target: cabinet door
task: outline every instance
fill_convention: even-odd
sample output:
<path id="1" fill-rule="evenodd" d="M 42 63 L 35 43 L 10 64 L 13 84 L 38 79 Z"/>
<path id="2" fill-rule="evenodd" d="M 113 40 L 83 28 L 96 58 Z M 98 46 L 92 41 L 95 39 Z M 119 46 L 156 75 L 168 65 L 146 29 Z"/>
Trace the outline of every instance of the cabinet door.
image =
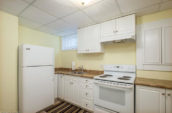
<path id="1" fill-rule="evenodd" d="M 144 64 L 161 64 L 161 28 L 152 28 L 154 29 L 150 29 L 144 30 L 144 37 L 143 35 L 144 39 Z"/>
<path id="2" fill-rule="evenodd" d="M 166 113 L 172 113 L 172 90 L 166 90 Z"/>
<path id="3" fill-rule="evenodd" d="M 85 50 L 88 50 L 86 43 L 87 40 L 86 39 L 87 36 L 85 35 L 87 35 L 86 32 L 87 29 L 85 28 L 78 30 L 78 52 L 81 53 L 79 52 L 83 53 L 87 51 Z"/>
<path id="4" fill-rule="evenodd" d="M 117 32 L 116 25 L 116 20 L 110 20 L 112 21 L 108 21 L 101 24 L 101 42 L 111 41 L 115 39 L 115 33 Z"/>
<path id="5" fill-rule="evenodd" d="M 58 96 L 59 98 L 64 99 L 64 76 L 60 74 L 59 76 L 58 74 Z"/>
<path id="6" fill-rule="evenodd" d="M 78 30 L 78 53 L 91 53 L 102 52 L 102 50 L 100 40 L 100 25 L 98 24 L 99 25 L 95 25 L 91 26 Z"/>
<path id="7" fill-rule="evenodd" d="M 116 32 L 118 35 L 131 33 L 134 32 L 135 34 L 135 15 L 133 15 L 135 14 L 131 15 L 120 18 L 117 19 L 117 32 Z"/>
<path id="8" fill-rule="evenodd" d="M 142 86 L 137 85 L 136 88 L 136 113 L 165 113 L 165 89 L 158 88 L 154 88 L 150 87 Z"/>
<path id="9" fill-rule="evenodd" d="M 97 52 L 101 52 L 102 51 L 100 39 L 100 25 L 98 24 L 99 25 L 95 25 L 88 27 L 87 32 L 87 42 L 86 40 L 88 48 L 90 53 Z"/>
<path id="10" fill-rule="evenodd" d="M 168 65 L 172 65 L 172 26 L 165 26 L 167 27 L 163 27 L 163 33 L 162 42 L 163 40 L 162 46 L 163 56 L 161 57 L 163 57 L 162 61 L 163 59 L 162 63 Z"/>
<path id="11" fill-rule="evenodd" d="M 55 100 L 58 96 L 57 91 L 58 93 L 58 75 L 57 74 L 53 77 L 54 87 L 54 98 Z"/>
<path id="12" fill-rule="evenodd" d="M 80 103 L 80 99 L 81 99 L 79 94 L 80 90 L 79 85 L 80 87 L 79 82 L 79 81 L 78 77 L 74 77 L 73 79 L 72 92 L 72 102 L 78 105 L 82 104 Z"/>
<path id="13" fill-rule="evenodd" d="M 72 77 L 65 75 L 64 82 L 65 86 L 64 87 L 64 99 L 67 101 L 72 102 L 72 95 L 73 97 L 72 88 L 73 82 L 72 81 Z"/>

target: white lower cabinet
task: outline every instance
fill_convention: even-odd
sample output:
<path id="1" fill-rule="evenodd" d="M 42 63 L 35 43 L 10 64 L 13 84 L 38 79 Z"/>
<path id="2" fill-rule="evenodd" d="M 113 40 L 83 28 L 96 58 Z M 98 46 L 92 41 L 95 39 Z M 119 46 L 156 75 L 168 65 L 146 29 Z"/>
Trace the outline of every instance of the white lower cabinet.
<path id="1" fill-rule="evenodd" d="M 172 90 L 166 90 L 166 113 L 172 113 Z"/>
<path id="2" fill-rule="evenodd" d="M 62 74 L 58 74 L 58 86 L 57 93 L 59 98 L 64 99 L 64 76 Z"/>
<path id="3" fill-rule="evenodd" d="M 86 108 L 90 110 L 93 110 L 93 80 L 91 79 L 81 78 L 82 83 L 81 88 L 82 86 L 82 92 L 81 90 L 82 94 L 81 97 L 82 95 L 82 107 Z"/>
<path id="4" fill-rule="evenodd" d="M 53 77 L 54 89 L 54 98 L 55 100 L 58 96 L 57 92 L 59 91 L 57 91 L 58 87 L 58 75 L 56 75 Z"/>
<path id="5" fill-rule="evenodd" d="M 59 75 L 58 84 L 59 88 L 58 86 L 58 97 L 67 101 L 83 107 L 90 110 L 93 110 L 93 81 L 92 79 L 88 79 L 80 77 L 77 77 L 69 75 Z"/>
<path id="6" fill-rule="evenodd" d="M 172 105 L 172 99 L 170 94 L 172 94 L 172 91 L 171 90 L 167 90 L 162 88 L 158 88 L 145 86 L 137 85 L 136 88 L 136 113 L 172 113 L 171 109 Z"/>

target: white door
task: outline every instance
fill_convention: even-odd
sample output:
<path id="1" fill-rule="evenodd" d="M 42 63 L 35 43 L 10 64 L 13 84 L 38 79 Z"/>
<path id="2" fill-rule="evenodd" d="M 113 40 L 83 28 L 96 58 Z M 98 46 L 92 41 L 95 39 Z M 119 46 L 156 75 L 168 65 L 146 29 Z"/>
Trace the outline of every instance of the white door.
<path id="1" fill-rule="evenodd" d="M 73 96 L 72 90 L 73 92 L 72 88 L 73 84 L 72 79 L 73 78 L 67 75 L 65 75 L 64 80 L 64 99 L 70 102 L 72 102 L 72 94 Z"/>
<path id="2" fill-rule="evenodd" d="M 79 93 L 81 90 L 79 86 L 80 85 L 79 82 L 79 78 L 77 77 L 73 77 L 72 83 L 73 83 L 71 91 L 72 90 L 71 92 L 72 94 L 72 102 L 79 105 L 81 104 L 80 101 L 81 97 L 80 99 L 79 95 L 80 97 Z"/>
<path id="3" fill-rule="evenodd" d="M 35 113 L 40 110 L 53 104 L 54 103 L 53 80 L 54 72 L 54 68 L 50 66 L 45 66 L 43 67 L 31 67 L 23 68 L 23 71 L 21 75 L 20 76 L 20 94 L 19 98 L 20 104 L 20 109 L 21 113 Z"/>
<path id="4" fill-rule="evenodd" d="M 89 53 L 98 52 L 102 52 L 102 50 L 100 40 L 100 25 L 95 25 L 91 26 L 78 30 L 78 53 Z"/>
<path id="5" fill-rule="evenodd" d="M 64 76 L 61 74 L 59 74 L 58 77 L 58 96 L 59 98 L 64 99 Z"/>
<path id="6" fill-rule="evenodd" d="M 131 15 L 120 18 L 117 19 L 117 24 L 116 22 L 117 26 L 117 32 L 116 32 L 118 35 L 131 33 L 134 32 L 135 34 L 135 15 L 133 15 L 135 14 Z"/>
<path id="7" fill-rule="evenodd" d="M 122 113 L 134 113 L 134 86 L 131 86 L 131 88 L 115 87 L 114 85 L 114 87 L 110 85 L 105 85 L 97 83 L 95 83 L 94 88 L 94 103 L 95 105 L 103 107 L 107 109 L 110 109 L 117 112 Z"/>
<path id="8" fill-rule="evenodd" d="M 115 39 L 115 35 L 117 31 L 116 26 L 116 19 L 102 23 L 101 24 L 101 42 L 111 41 Z"/>
<path id="9" fill-rule="evenodd" d="M 142 86 L 137 85 L 136 88 L 136 113 L 165 113 L 165 89 L 157 88 Z"/>
<path id="10" fill-rule="evenodd" d="M 54 87 L 54 98 L 55 100 L 58 96 L 58 92 L 57 94 L 58 90 L 58 75 L 56 75 L 53 77 Z"/>
<path id="11" fill-rule="evenodd" d="M 51 66 L 49 65 L 53 66 L 54 64 L 54 49 L 52 48 L 43 47 L 39 46 L 27 45 L 22 45 L 20 48 L 20 66 L 24 67 L 29 66 L 40 66 L 44 65 L 49 66 L 47 65 Z"/>
<path id="12" fill-rule="evenodd" d="M 144 37 L 143 35 L 144 39 L 144 64 L 161 64 L 161 28 L 154 28 L 150 29 L 144 30 Z"/>
<path id="13" fill-rule="evenodd" d="M 77 33 L 78 37 L 78 51 L 79 53 L 83 53 L 87 51 L 88 49 L 86 43 L 86 34 L 87 36 L 86 32 L 86 28 L 83 28 L 78 30 L 78 35 Z"/>
<path id="14" fill-rule="evenodd" d="M 166 93 L 166 113 L 172 113 L 172 90 L 168 90 L 167 88 Z"/>
<path id="15" fill-rule="evenodd" d="M 162 45 L 163 57 L 162 55 L 163 58 L 163 62 L 162 60 L 163 64 L 170 65 L 172 65 L 172 26 L 166 26 L 164 27 L 163 28 L 163 34 L 162 41 L 163 41 Z"/>
<path id="16" fill-rule="evenodd" d="M 100 35 L 100 25 L 98 24 L 99 25 L 95 25 L 88 27 L 87 32 L 87 44 L 89 51 L 89 52 L 93 53 L 94 52 L 99 52 L 103 51 L 101 50 Z"/>

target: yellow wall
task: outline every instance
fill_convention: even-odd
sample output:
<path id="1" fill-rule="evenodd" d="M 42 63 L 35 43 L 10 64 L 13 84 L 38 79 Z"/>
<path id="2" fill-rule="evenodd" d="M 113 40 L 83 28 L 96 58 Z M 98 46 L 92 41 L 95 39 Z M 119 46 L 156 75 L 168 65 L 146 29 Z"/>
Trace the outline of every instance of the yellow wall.
<path id="1" fill-rule="evenodd" d="M 55 67 L 59 67 L 61 66 L 60 47 L 60 38 L 56 36 L 45 33 L 35 30 L 22 26 L 19 26 L 19 45 L 22 44 L 28 44 L 37 45 L 51 47 L 55 49 Z"/>
<path id="2" fill-rule="evenodd" d="M 60 38 L 46 33 L 41 32 L 22 26 L 18 26 L 18 17 L 13 16 L 7 13 L 3 12 L 0 11 L 0 112 L 5 113 L 9 112 L 10 113 L 14 113 L 18 111 L 18 107 L 17 88 L 17 67 L 18 63 L 17 58 L 17 51 L 18 45 L 25 43 L 26 44 L 30 44 L 44 46 L 55 48 L 55 52 L 56 56 L 55 65 L 57 67 L 61 67 L 60 46 Z"/>
<path id="3" fill-rule="evenodd" d="M 0 112 L 16 112 L 17 110 L 17 56 L 18 38 L 18 18 L 16 17 L 0 11 Z"/>
<path id="4" fill-rule="evenodd" d="M 77 54 L 77 52 L 75 51 L 63 51 L 61 52 L 62 62 L 62 67 L 66 67 L 71 68 L 71 62 L 74 61 L 76 62 L 76 66 L 85 65 L 83 66 L 87 69 L 93 69 L 102 70 L 102 65 L 105 64 L 136 64 L 136 44 L 134 43 L 121 43 L 123 44 L 117 43 L 113 43 L 115 44 L 105 45 L 104 46 L 105 50 L 104 54 Z M 157 21 L 162 19 L 171 18 L 172 18 L 172 9 L 164 11 L 163 11 L 152 14 L 139 17 L 137 17 L 137 24 L 143 24 L 149 22 Z M 159 79 L 172 80 L 172 72 L 167 72 L 153 71 L 149 71 L 137 70 L 137 76 L 142 77 Z"/>
<path id="5" fill-rule="evenodd" d="M 71 62 L 74 61 L 76 62 L 76 67 L 83 65 L 86 69 L 98 70 L 102 70 L 103 63 L 104 64 L 136 64 L 136 45 L 133 41 L 132 43 L 117 43 L 105 44 L 104 47 L 104 53 L 92 54 L 77 54 L 77 51 L 63 51 L 61 52 L 62 62 L 62 67 L 72 68 L 71 67 Z"/>

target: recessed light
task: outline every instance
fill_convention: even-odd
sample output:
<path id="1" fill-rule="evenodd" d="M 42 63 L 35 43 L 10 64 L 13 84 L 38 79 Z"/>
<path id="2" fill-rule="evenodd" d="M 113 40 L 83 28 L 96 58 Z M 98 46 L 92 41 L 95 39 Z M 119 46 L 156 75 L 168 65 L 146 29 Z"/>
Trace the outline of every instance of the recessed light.
<path id="1" fill-rule="evenodd" d="M 90 2 L 92 1 L 90 0 L 80 0 L 80 1 L 82 5 L 86 5 Z"/>

